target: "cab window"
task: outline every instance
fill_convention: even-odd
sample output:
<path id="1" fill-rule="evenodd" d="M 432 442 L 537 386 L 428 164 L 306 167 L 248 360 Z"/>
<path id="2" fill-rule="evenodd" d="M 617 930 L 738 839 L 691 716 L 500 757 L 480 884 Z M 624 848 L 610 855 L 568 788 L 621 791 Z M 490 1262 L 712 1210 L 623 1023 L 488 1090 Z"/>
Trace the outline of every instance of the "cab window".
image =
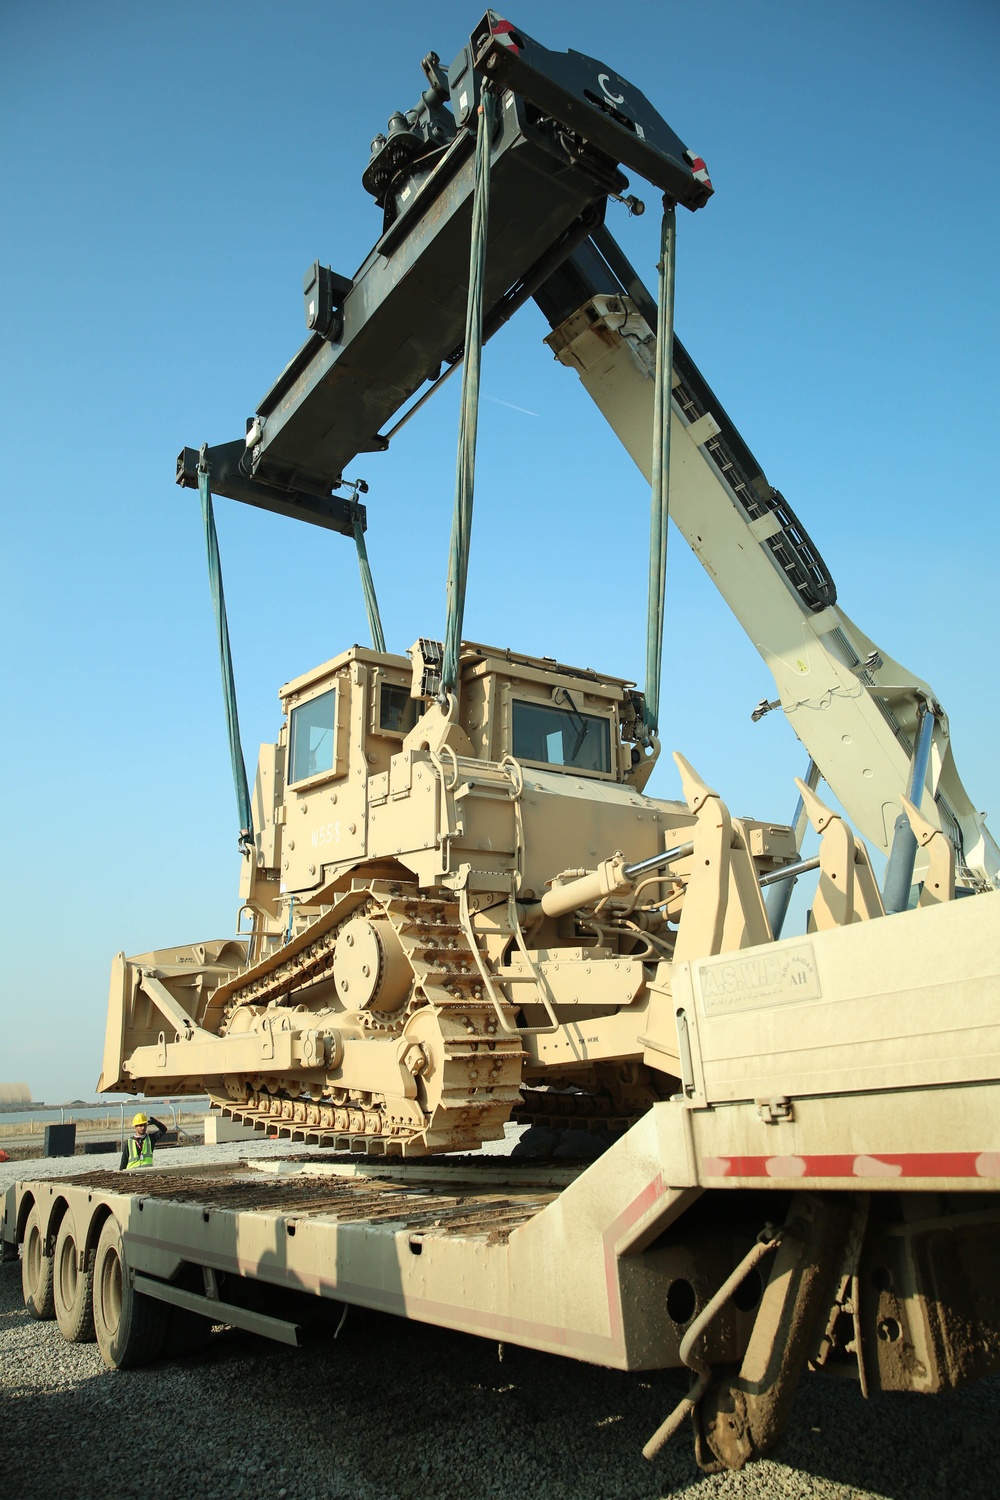
<path id="1" fill-rule="evenodd" d="M 295 783 L 334 769 L 335 757 L 336 687 L 292 709 L 290 724 L 290 783 Z"/>
<path id="2" fill-rule="evenodd" d="M 380 685 L 379 706 L 379 728 L 384 731 L 405 735 L 416 723 L 417 700 L 411 697 L 408 687 L 384 682 Z"/>
<path id="3" fill-rule="evenodd" d="M 610 721 L 606 717 L 520 700 L 513 700 L 513 753 L 515 758 L 607 774 L 611 769 Z"/>

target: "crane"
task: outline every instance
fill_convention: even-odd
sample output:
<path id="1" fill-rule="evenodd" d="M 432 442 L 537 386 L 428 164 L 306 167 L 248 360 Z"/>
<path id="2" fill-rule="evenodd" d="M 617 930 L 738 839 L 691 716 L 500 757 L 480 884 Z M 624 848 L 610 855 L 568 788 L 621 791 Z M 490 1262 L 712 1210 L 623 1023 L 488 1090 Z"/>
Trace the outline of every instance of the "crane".
<path id="1" fill-rule="evenodd" d="M 342 496 L 344 468 L 360 455 L 385 451 L 396 433 L 461 365 L 476 109 L 484 78 L 501 92 L 492 156 L 492 218 L 486 257 L 483 336 L 486 340 L 532 298 L 553 328 L 546 342 L 580 382 L 640 470 L 649 478 L 658 314 L 655 302 L 603 221 L 609 197 L 639 207 L 620 168 L 628 166 L 691 211 L 703 206 L 713 192 L 705 163 L 681 141 L 639 90 L 594 58 L 550 51 L 490 10 L 448 69 L 432 51 L 421 62 L 427 83 L 414 109 L 396 112 L 375 139 L 362 182 L 383 212 L 383 232 L 357 272 L 349 278 L 315 261 L 303 284 L 309 337 L 258 405 L 243 438 L 207 450 L 215 493 L 350 535 L 366 518 L 355 493 Z M 898 800 L 904 791 L 954 844 L 958 889 L 991 890 L 1000 880 L 1000 852 L 957 770 L 946 712 L 931 685 L 885 653 L 840 607 L 832 575 L 789 502 L 774 488 L 680 339 L 674 341 L 670 486 L 672 518 L 775 678 L 777 698 L 759 703 L 755 717 L 779 706 L 808 753 L 812 785 L 821 774 L 865 839 L 890 858 L 894 844 L 913 840 Z M 199 452 L 185 447 L 177 461 L 177 483 L 196 487 Z M 886 891 L 888 909 L 900 909 L 909 900 L 913 850 L 900 888 Z"/>

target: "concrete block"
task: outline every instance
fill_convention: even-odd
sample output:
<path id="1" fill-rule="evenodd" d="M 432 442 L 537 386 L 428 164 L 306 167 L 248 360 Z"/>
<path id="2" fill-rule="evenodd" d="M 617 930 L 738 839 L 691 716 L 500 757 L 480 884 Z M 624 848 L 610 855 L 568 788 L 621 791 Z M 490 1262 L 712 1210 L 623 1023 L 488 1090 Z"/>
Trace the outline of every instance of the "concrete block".
<path id="1" fill-rule="evenodd" d="M 253 1130 L 216 1113 L 209 1113 L 204 1118 L 204 1141 L 207 1146 L 231 1141 L 252 1139 L 256 1136 Z"/>

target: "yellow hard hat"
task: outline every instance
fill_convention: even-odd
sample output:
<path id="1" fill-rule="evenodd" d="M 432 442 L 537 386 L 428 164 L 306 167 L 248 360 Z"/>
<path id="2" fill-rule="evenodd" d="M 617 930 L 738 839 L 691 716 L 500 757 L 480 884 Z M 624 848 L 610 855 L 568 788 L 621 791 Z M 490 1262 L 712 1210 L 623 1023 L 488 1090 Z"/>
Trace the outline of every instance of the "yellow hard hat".
<path id="1" fill-rule="evenodd" d="M 148 1118 L 146 1114 L 139 1112 L 133 1117 L 132 1122 L 133 1126 L 148 1124 Z"/>

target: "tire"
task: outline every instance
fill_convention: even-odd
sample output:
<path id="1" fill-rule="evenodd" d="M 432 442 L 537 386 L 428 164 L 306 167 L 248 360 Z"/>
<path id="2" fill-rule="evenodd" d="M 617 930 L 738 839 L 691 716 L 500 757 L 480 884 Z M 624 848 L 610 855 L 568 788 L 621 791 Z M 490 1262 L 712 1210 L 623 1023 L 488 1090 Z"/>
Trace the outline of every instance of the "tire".
<path id="1" fill-rule="evenodd" d="M 31 1316 L 38 1320 L 51 1320 L 55 1315 L 53 1292 L 53 1258 L 44 1255 L 45 1243 L 44 1225 L 39 1207 L 36 1203 L 31 1209 L 26 1225 L 22 1243 L 21 1260 L 22 1290 L 24 1303 Z"/>
<path id="2" fill-rule="evenodd" d="M 105 1224 L 99 1240 L 93 1268 L 93 1307 L 96 1338 L 102 1358 L 110 1369 L 126 1369 L 154 1362 L 162 1354 L 168 1330 L 169 1320 L 167 1305 L 137 1293 L 131 1285 L 123 1249 L 120 1225 L 113 1216 Z"/>
<path id="3" fill-rule="evenodd" d="M 81 1270 L 79 1264 L 81 1251 L 85 1251 L 85 1244 L 81 1245 L 72 1211 L 67 1209 L 59 1226 L 53 1259 L 53 1289 L 55 1316 L 61 1335 L 68 1343 L 92 1343 L 96 1338 L 92 1295 L 93 1275 L 93 1262 L 89 1268 Z"/>

